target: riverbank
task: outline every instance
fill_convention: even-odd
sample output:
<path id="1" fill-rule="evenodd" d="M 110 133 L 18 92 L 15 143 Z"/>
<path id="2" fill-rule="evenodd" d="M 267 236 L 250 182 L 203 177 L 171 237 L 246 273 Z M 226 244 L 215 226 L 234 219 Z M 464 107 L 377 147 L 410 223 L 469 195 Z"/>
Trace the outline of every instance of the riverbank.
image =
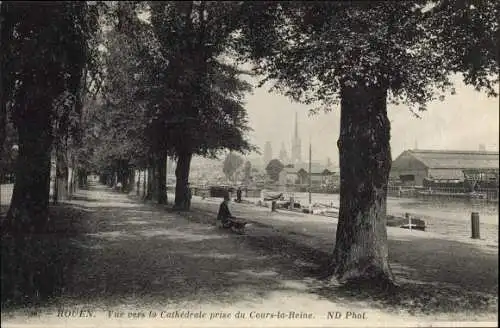
<path id="1" fill-rule="evenodd" d="M 471 213 L 460 207 L 452 208 L 434 206 L 410 199 L 388 198 L 388 215 L 396 217 L 404 217 L 406 212 L 414 218 L 425 220 L 426 232 L 439 234 L 448 239 L 468 239 L 471 235 L 471 221 L 470 217 Z M 480 215 L 480 224 L 481 240 L 498 245 L 499 240 L 498 235 L 498 215 L 494 215 L 495 208 L 476 207 L 472 204 L 469 210 L 478 212 Z M 313 202 L 328 204 L 333 204 L 334 207 L 330 209 L 328 213 L 319 213 L 316 215 L 311 215 L 304 217 L 307 221 L 311 217 L 322 216 L 327 218 L 327 222 L 337 222 L 335 213 L 339 198 L 328 199 L 328 195 L 317 195 L 313 194 Z M 243 198 L 243 202 L 239 204 L 231 201 L 231 207 L 246 206 L 259 208 L 265 211 L 270 211 L 270 202 L 264 202 L 259 198 Z M 291 211 L 284 209 L 277 210 L 282 213 L 290 213 L 290 215 L 301 214 L 302 210 L 297 210 Z M 217 203 L 220 202 L 220 198 L 206 198 L 204 200 Z M 296 195 L 297 199 L 304 205 L 303 197 L 308 195 Z M 169 193 L 170 200 L 175 196 Z M 195 199 L 203 199 L 195 196 Z"/>
<path id="2" fill-rule="evenodd" d="M 448 315 L 437 315 L 435 320 L 464 320 L 460 313 L 461 304 L 478 304 L 485 302 L 497 309 L 498 276 L 498 244 L 483 240 L 451 237 L 440 234 L 388 227 L 389 249 L 390 262 L 397 280 L 403 287 L 400 300 L 418 308 L 414 312 L 434 316 L 445 308 Z M 319 271 L 328 262 L 335 243 L 336 227 L 337 219 L 300 213 L 271 212 L 267 209 L 239 204 L 232 204 L 233 215 L 249 221 L 253 224 L 247 230 L 247 235 L 259 235 L 262 229 L 270 229 L 278 240 L 269 250 L 277 253 L 282 252 L 286 256 L 301 261 L 307 261 L 305 254 L 315 254 L 307 260 L 316 264 L 315 270 Z M 192 212 L 180 213 L 185 217 L 196 222 L 214 225 L 218 204 L 216 200 L 193 199 Z M 298 253 L 289 254 L 287 250 L 294 248 L 303 249 Z M 469 292 L 474 294 L 459 296 L 460 294 Z M 481 300 L 484 295 L 490 301 Z M 370 303 L 373 295 L 369 295 Z M 361 295 L 364 291 L 358 290 Z"/>
<path id="3" fill-rule="evenodd" d="M 448 238 L 470 238 L 471 234 L 471 212 L 478 212 L 480 217 L 480 228 L 481 238 L 489 242 L 498 244 L 499 240 L 498 235 L 499 223 L 497 206 L 486 206 L 482 203 L 449 202 L 443 203 L 431 201 L 423 201 L 411 199 L 388 197 L 388 214 L 397 217 L 403 217 L 407 213 L 416 218 L 423 219 L 425 222 L 427 232 L 442 234 Z M 0 185 L 0 213 L 7 210 L 10 202 L 13 184 L 4 185 Z M 338 207 L 339 201 L 339 195 L 319 194 L 312 193 L 313 202 L 328 204 Z M 304 204 L 308 203 L 308 193 L 295 193 L 294 198 Z M 242 198 L 250 206 L 255 206 L 261 198 Z M 174 195 L 169 192 L 168 199 L 174 199 Z M 213 202 L 220 202 L 220 198 L 214 198 Z M 326 215 L 331 216 L 332 212 Z"/>

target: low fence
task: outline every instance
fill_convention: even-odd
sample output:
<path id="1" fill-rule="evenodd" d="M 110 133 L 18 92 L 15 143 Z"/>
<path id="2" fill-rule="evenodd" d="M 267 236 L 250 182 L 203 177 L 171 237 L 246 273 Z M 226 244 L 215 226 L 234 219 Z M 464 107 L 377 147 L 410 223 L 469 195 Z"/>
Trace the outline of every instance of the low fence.
<path id="1" fill-rule="evenodd" d="M 237 188 L 221 187 L 193 186 L 192 189 L 192 195 L 196 196 L 207 197 L 217 197 L 222 198 L 227 191 L 232 198 L 236 193 Z M 242 197 L 258 198 L 261 197 L 261 189 L 250 189 L 242 188 Z"/>
<path id="2" fill-rule="evenodd" d="M 393 197 L 410 198 L 428 198 L 451 199 L 459 199 L 490 202 L 498 202 L 499 191 L 498 188 L 480 188 L 474 192 L 470 192 L 462 188 L 445 187 L 435 188 L 428 188 L 404 186 L 388 186 L 388 195 Z M 209 197 L 223 197 L 224 192 L 229 192 L 231 198 L 236 195 L 236 188 L 226 187 L 218 187 L 223 191 L 219 192 L 214 190 L 214 187 L 206 186 L 192 186 L 192 194 L 196 196 Z M 261 197 L 261 189 L 248 189 L 242 188 L 242 197 L 257 198 Z M 287 186 L 285 193 L 296 192 L 307 192 L 309 189 L 302 186 Z M 283 186 L 269 186 L 264 189 L 271 192 L 283 192 Z M 317 193 L 329 193 L 319 188 L 314 188 L 310 191 Z"/>
<path id="3" fill-rule="evenodd" d="M 242 197 L 255 198 L 259 198 L 262 196 L 260 191 L 265 190 L 271 192 L 277 193 L 286 192 L 284 193 L 303 192 L 309 192 L 309 185 L 288 184 L 288 185 L 277 185 L 268 185 L 260 186 L 249 188 L 242 188 Z M 192 195 L 209 197 L 210 192 L 210 188 L 223 188 L 225 192 L 229 191 L 231 195 L 236 193 L 237 187 L 221 186 L 197 185 L 191 185 L 192 191 Z M 312 193 L 317 193 L 332 194 L 339 193 L 339 188 L 335 186 L 324 186 L 314 185 L 310 188 Z M 220 196 L 210 196 L 211 197 L 223 197 L 219 195 Z"/>
<path id="4" fill-rule="evenodd" d="M 284 190 L 287 192 L 309 192 L 309 185 L 291 184 L 285 185 L 265 185 L 259 190 L 263 189 L 274 192 L 283 192 Z M 311 193 L 337 194 L 341 191 L 338 186 L 329 186 L 311 185 Z"/>
<path id="5" fill-rule="evenodd" d="M 479 188 L 473 192 L 470 191 L 463 188 L 445 187 L 438 187 L 429 188 L 415 187 L 393 186 L 388 186 L 388 195 L 394 197 L 417 198 L 444 198 L 457 199 L 476 200 L 492 202 L 498 202 L 499 190 L 498 188 Z"/>

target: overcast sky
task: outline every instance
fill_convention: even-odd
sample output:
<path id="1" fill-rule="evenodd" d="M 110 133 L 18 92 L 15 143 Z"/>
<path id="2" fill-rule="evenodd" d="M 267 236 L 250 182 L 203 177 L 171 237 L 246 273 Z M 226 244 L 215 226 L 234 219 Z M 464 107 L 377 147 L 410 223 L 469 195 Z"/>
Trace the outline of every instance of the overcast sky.
<path id="1" fill-rule="evenodd" d="M 457 94 L 448 96 L 443 102 L 436 102 L 428 104 L 428 111 L 420 113 L 421 119 L 416 118 L 407 107 L 390 105 L 388 109 L 391 122 L 391 143 L 393 159 L 406 149 L 431 149 L 478 150 L 480 144 L 484 144 L 487 150 L 498 150 L 499 128 L 499 98 L 489 98 L 486 94 L 478 92 L 457 80 L 456 88 Z M 293 131 L 295 112 L 299 113 L 299 131 L 302 141 L 302 158 L 308 156 L 308 143 L 310 134 L 312 145 L 313 160 L 323 162 L 329 155 L 334 163 L 338 163 L 338 152 L 336 146 L 339 130 L 340 107 L 335 108 L 329 113 L 320 113 L 312 117 L 308 116 L 308 106 L 292 102 L 287 98 L 275 93 L 268 93 L 266 88 L 254 89 L 253 94 L 246 97 L 246 105 L 250 123 L 254 130 L 251 134 L 251 140 L 263 151 L 265 142 L 269 140 L 272 144 L 274 158 L 278 156 L 283 141 L 290 156 L 291 140 Z"/>

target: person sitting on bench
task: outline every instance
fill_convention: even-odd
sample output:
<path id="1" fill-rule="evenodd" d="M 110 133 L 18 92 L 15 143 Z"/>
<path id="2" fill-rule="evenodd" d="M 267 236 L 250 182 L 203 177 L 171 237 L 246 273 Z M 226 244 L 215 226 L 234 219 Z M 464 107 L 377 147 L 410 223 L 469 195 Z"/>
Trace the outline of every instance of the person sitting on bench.
<path id="1" fill-rule="evenodd" d="M 217 220 L 220 220 L 222 224 L 222 227 L 227 228 L 231 228 L 232 224 L 230 220 L 235 218 L 231 213 L 228 206 L 228 202 L 230 201 L 230 198 L 228 194 L 226 194 L 225 193 L 223 202 L 220 205 L 218 213 Z"/>

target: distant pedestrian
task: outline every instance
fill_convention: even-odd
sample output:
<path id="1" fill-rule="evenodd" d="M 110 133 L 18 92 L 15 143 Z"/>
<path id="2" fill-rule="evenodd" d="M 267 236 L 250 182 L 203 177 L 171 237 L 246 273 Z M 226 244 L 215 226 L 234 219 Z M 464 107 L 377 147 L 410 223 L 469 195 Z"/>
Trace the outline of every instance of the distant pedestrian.
<path id="1" fill-rule="evenodd" d="M 238 188 L 237 191 L 237 202 L 240 203 L 241 203 L 242 199 L 242 192 L 241 188 Z"/>

